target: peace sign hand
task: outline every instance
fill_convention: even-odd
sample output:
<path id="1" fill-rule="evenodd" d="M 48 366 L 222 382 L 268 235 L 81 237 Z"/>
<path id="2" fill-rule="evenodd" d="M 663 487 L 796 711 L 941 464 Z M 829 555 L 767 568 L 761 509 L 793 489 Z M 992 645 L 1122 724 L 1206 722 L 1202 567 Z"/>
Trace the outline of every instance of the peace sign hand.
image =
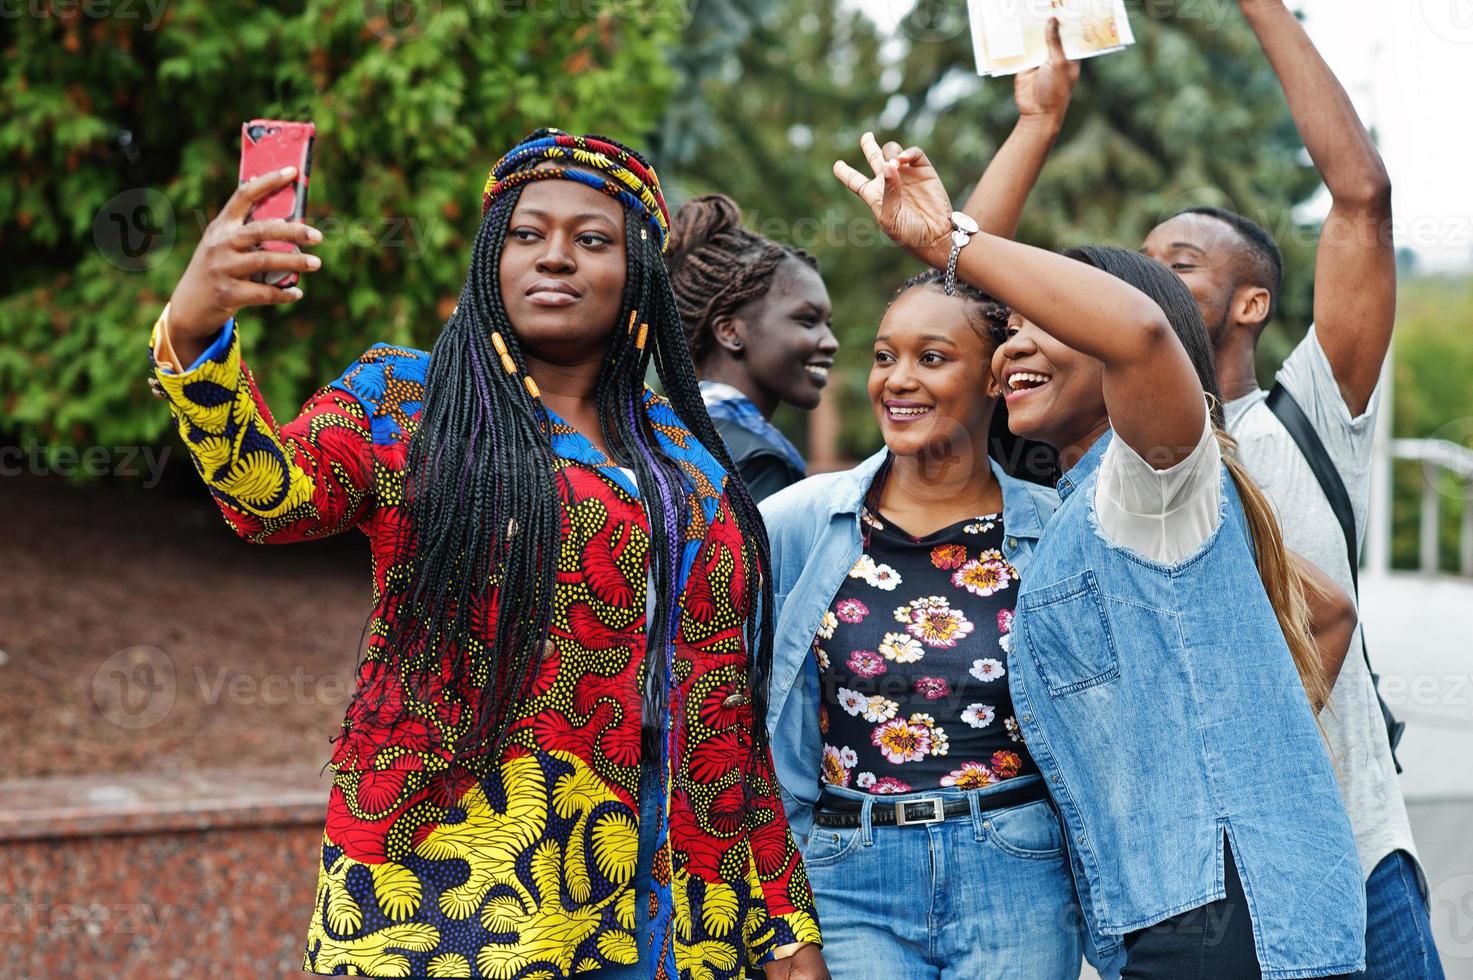
<path id="1" fill-rule="evenodd" d="M 869 206 L 881 228 L 900 246 L 923 262 L 939 267 L 946 265 L 951 245 L 951 202 L 934 167 L 920 148 L 912 147 L 887 158 L 871 132 L 866 132 L 859 143 L 874 176 L 869 178 L 842 160 L 833 165 L 834 175 Z"/>

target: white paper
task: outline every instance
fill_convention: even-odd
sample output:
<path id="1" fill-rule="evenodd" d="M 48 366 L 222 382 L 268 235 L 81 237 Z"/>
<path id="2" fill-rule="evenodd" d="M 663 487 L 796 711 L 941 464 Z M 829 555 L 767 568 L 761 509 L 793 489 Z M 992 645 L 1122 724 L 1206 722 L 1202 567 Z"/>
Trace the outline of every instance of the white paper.
<path id="1" fill-rule="evenodd" d="M 994 60 L 1017 57 L 1027 53 L 1022 20 L 1009 15 L 1008 7 L 1017 7 L 1016 1 L 998 0 L 978 0 L 985 12 L 981 22 L 988 58 Z"/>
<path id="2" fill-rule="evenodd" d="M 986 76 L 1006 76 L 1039 67 L 1048 60 L 1046 32 L 1050 17 L 1059 17 L 1065 55 L 1073 61 L 1121 50 L 1135 41 L 1124 0 L 967 0 L 977 73 Z"/>

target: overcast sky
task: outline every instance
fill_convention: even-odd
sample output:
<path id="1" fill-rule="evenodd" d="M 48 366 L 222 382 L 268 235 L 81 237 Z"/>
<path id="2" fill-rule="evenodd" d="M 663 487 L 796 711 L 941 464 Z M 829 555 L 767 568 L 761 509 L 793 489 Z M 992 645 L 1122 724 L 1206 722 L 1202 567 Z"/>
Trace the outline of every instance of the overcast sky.
<path id="1" fill-rule="evenodd" d="M 1364 119 L 1375 127 L 1395 188 L 1398 244 L 1416 249 L 1427 268 L 1473 266 L 1473 0 L 1299 0 L 1294 5 L 1305 12 L 1307 29 L 1352 95 Z M 910 9 L 914 0 L 850 0 L 886 30 L 894 30 L 900 15 Z M 1180 0 L 1177 10 L 1198 10 L 1200 16 L 1238 16 L 1235 4 L 1221 0 Z M 1142 3 L 1126 1 L 1132 11 L 1141 11 Z M 1131 57 L 1129 52 L 1108 57 Z M 1008 84 L 1000 79 L 985 84 Z"/>

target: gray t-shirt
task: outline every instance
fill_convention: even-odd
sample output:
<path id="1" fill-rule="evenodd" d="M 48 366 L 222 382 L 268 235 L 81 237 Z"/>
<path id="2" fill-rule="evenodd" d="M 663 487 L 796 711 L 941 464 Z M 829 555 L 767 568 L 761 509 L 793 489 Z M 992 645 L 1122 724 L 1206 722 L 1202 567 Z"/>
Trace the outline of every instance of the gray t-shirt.
<path id="1" fill-rule="evenodd" d="M 1365 663 L 1358 629 L 1322 719 L 1337 772 L 1341 792 L 1353 827 L 1363 871 L 1367 877 L 1382 859 L 1398 849 L 1416 854 L 1406 810 L 1370 674 Z M 1260 390 L 1224 405 L 1228 431 L 1239 443 L 1241 459 L 1277 510 L 1287 547 L 1321 568 L 1348 593 L 1354 594 L 1344 537 L 1332 509 L 1298 446 L 1266 404 L 1267 393 Z M 1352 418 L 1313 327 L 1279 370 L 1277 378 L 1303 409 L 1344 482 L 1353 507 L 1358 543 L 1364 538 L 1368 513 L 1375 418 L 1381 397 L 1378 388 L 1363 415 Z"/>

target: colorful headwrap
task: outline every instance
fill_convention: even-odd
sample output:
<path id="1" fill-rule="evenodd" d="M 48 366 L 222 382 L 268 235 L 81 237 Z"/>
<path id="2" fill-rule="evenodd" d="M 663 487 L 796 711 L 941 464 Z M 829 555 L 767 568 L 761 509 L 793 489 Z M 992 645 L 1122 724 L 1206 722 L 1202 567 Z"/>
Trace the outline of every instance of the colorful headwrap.
<path id="1" fill-rule="evenodd" d="M 483 217 L 501 193 L 534 181 L 546 179 L 568 179 L 577 181 L 609 195 L 644 219 L 655 234 L 657 243 L 663 253 L 667 241 L 669 226 L 669 213 L 661 191 L 658 177 L 646 161 L 633 150 L 609 138 L 595 135 L 574 136 L 557 129 L 540 129 L 530 134 L 498 161 L 488 176 L 483 195 Z M 543 161 L 556 161 L 567 166 L 536 168 Z"/>

